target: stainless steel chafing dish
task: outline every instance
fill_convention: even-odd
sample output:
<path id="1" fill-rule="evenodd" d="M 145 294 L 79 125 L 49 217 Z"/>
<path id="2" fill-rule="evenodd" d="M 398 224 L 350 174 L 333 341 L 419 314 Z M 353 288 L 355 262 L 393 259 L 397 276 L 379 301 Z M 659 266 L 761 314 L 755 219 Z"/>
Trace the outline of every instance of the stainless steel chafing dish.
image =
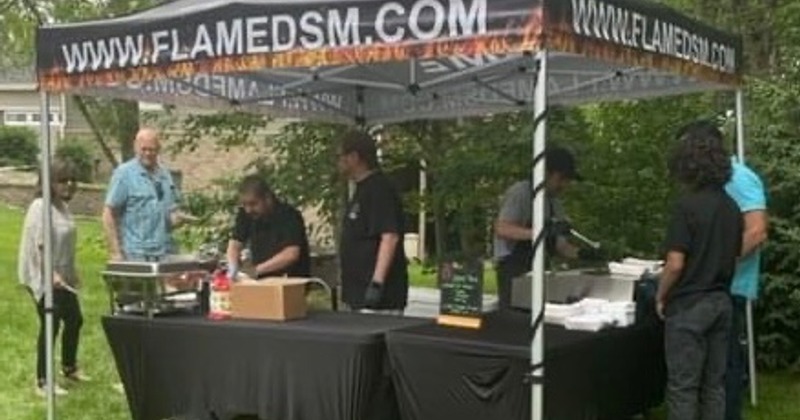
<path id="1" fill-rule="evenodd" d="M 566 303 L 580 300 L 584 298 L 598 298 L 613 301 L 633 301 L 636 283 L 639 277 L 626 275 L 613 274 L 600 270 L 569 270 L 571 271 L 551 272 L 545 273 L 545 301 L 552 303 Z M 520 309 L 531 309 L 531 287 L 532 277 L 529 273 L 512 280 L 512 291 L 511 306 Z"/>
<path id="2" fill-rule="evenodd" d="M 183 311 L 196 311 L 201 303 L 201 294 L 203 281 L 218 263 L 212 260 L 202 261 L 193 256 L 171 256 L 164 260 L 157 262 L 117 261 L 108 262 L 105 269 L 101 274 L 108 290 L 112 313 L 134 313 L 151 317 L 156 314 Z"/>

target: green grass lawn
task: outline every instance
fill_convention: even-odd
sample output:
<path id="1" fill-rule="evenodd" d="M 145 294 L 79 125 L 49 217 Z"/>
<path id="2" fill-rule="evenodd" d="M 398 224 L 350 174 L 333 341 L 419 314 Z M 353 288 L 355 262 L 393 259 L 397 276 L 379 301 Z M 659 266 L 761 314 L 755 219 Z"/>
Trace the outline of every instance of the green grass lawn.
<path id="1" fill-rule="evenodd" d="M 4 366 L 3 374 L 0 378 L 0 419 L 14 420 L 45 419 L 45 401 L 34 394 L 35 370 L 35 341 L 38 330 L 38 323 L 34 304 L 18 284 L 16 264 L 18 243 L 23 215 L 22 211 L 0 208 L 0 277 L 5 283 L 4 292 L 0 298 L 0 317 L 3 321 L 0 325 L 3 343 L 0 347 L 0 365 Z M 123 396 L 112 389 L 112 384 L 119 381 L 115 366 L 100 325 L 100 317 L 108 311 L 108 301 L 98 273 L 102 268 L 105 256 L 99 241 L 101 232 L 98 223 L 82 221 L 79 226 L 79 266 L 84 288 L 81 298 L 84 318 L 79 355 L 79 362 L 94 381 L 70 389 L 70 395 L 57 401 L 57 410 L 60 419 L 115 420 L 129 419 L 127 404 Z"/>
<path id="2" fill-rule="evenodd" d="M 18 240 L 23 216 L 22 211 L 0 207 L 0 277 L 6 282 L 0 302 L 0 316 L 4 320 L 0 325 L 2 341 L 0 348 L 0 365 L 5 368 L 0 379 L 0 420 L 14 420 L 41 419 L 45 417 L 44 400 L 34 395 L 35 338 L 38 326 L 34 306 L 24 291 L 17 285 L 16 265 Z M 79 361 L 94 381 L 70 389 L 70 395 L 57 401 L 59 419 L 80 420 L 113 420 L 130 418 L 124 397 L 113 390 L 111 385 L 118 381 L 115 366 L 100 325 L 100 317 L 108 312 L 107 296 L 99 275 L 105 259 L 100 228 L 96 221 L 81 221 L 79 228 L 79 254 L 80 270 L 84 284 L 82 300 L 85 321 L 82 335 Z M 800 420 L 800 375 L 784 373 L 762 374 L 760 378 L 761 402 L 757 410 L 750 411 L 747 418 L 755 420 Z M 416 266 L 411 268 L 412 283 L 419 286 L 435 286 L 435 275 Z M 490 269 L 486 272 L 486 291 L 492 293 L 495 289 L 495 278 Z M 663 413 L 657 413 L 655 418 L 663 418 Z"/>

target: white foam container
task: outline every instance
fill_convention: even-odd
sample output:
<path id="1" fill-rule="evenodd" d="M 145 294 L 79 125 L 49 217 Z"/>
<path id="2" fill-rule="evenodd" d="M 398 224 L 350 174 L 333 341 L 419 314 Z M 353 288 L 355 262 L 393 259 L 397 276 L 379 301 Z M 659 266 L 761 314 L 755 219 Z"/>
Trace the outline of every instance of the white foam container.
<path id="1" fill-rule="evenodd" d="M 564 327 L 569 330 L 575 330 L 595 332 L 600 330 L 610 324 L 610 321 L 606 315 L 602 314 L 586 314 L 572 317 L 565 320 Z"/>
<path id="2" fill-rule="evenodd" d="M 633 325 L 635 322 L 635 302 L 610 302 L 603 307 L 604 314 L 608 316 L 612 325 L 616 327 L 625 327 Z"/>
<path id="3" fill-rule="evenodd" d="M 545 322 L 551 324 L 564 325 L 565 321 L 570 317 L 581 315 L 583 311 L 579 304 L 567 304 L 545 303 Z"/>

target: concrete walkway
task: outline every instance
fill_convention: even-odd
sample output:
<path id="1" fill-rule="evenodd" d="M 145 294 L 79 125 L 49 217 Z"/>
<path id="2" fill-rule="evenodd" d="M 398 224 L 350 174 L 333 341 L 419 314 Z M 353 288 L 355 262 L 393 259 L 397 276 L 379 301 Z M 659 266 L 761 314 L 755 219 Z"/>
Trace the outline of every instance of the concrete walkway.
<path id="1" fill-rule="evenodd" d="M 409 292 L 408 303 L 404 315 L 411 317 L 434 318 L 439 314 L 440 294 L 439 289 L 410 287 Z M 483 298 L 483 312 L 489 312 L 497 309 L 497 299 L 496 295 L 491 295 L 485 294 Z"/>

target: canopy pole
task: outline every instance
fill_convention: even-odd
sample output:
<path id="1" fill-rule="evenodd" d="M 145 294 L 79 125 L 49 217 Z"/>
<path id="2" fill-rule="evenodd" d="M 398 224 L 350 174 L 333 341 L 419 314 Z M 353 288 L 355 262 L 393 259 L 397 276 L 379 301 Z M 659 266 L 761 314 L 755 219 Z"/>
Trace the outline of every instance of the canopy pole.
<path id="1" fill-rule="evenodd" d="M 420 201 L 420 208 L 418 216 L 418 259 L 423 262 L 427 259 L 426 251 L 427 229 L 427 208 L 424 199 Z M 419 191 L 420 197 L 425 197 L 428 189 L 427 184 L 427 164 L 425 160 L 421 158 L 420 162 L 419 181 Z"/>
<path id="2" fill-rule="evenodd" d="M 752 301 L 748 299 L 746 303 L 746 322 L 748 355 L 748 361 L 750 388 L 750 402 L 753 407 L 757 406 L 757 372 L 755 356 L 755 340 L 753 316 L 753 308 Z M 744 125 L 744 94 L 741 88 L 736 91 L 735 97 L 736 115 L 736 144 L 737 156 L 740 162 L 744 163 L 745 159 L 745 149 L 744 144 L 745 140 Z"/>
<path id="3" fill-rule="evenodd" d="M 51 178 L 50 174 L 51 168 L 50 109 L 50 98 L 48 93 L 41 92 L 40 121 L 41 134 L 40 139 L 40 155 L 42 191 L 43 243 L 43 260 L 44 302 L 46 358 L 46 384 L 47 406 L 47 420 L 55 420 L 55 386 L 53 340 L 54 323 L 53 316 L 53 268 L 52 229 Z"/>
<path id="4" fill-rule="evenodd" d="M 547 121 L 547 59 L 549 53 L 545 50 L 538 53 L 536 59 L 533 109 L 534 126 L 533 139 L 532 207 L 532 233 L 533 249 L 531 303 L 531 324 L 533 331 L 533 336 L 531 346 L 531 420 L 540 420 L 544 419 L 544 310 L 544 254 L 545 220 L 545 156 Z"/>
<path id="5" fill-rule="evenodd" d="M 365 102 L 364 94 L 364 90 L 363 86 L 356 86 L 355 90 L 356 92 L 356 113 L 355 122 L 358 127 L 363 130 L 367 131 L 367 122 L 365 116 L 364 102 Z"/>
<path id="6" fill-rule="evenodd" d="M 736 133 L 736 151 L 739 161 L 743 163 L 745 158 L 744 139 L 744 123 L 743 119 L 744 109 L 744 104 L 743 91 L 739 89 L 735 93 Z"/>

